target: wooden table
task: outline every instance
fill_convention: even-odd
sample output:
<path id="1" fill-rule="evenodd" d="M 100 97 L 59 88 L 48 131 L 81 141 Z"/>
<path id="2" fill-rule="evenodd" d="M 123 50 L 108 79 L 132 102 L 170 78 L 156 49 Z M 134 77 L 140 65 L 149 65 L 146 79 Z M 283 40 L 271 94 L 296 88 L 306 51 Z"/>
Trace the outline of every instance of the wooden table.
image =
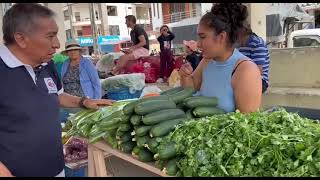
<path id="1" fill-rule="evenodd" d="M 154 162 L 152 163 L 145 163 L 140 161 L 129 154 L 124 153 L 116 149 L 113 149 L 110 145 L 103 141 L 99 141 L 99 142 L 93 144 L 89 144 L 88 147 L 88 176 L 91 177 L 103 177 L 112 176 L 111 172 L 107 172 L 107 170 L 104 155 L 115 156 L 140 167 L 155 174 L 165 177 L 170 177 L 164 173 L 159 169 L 155 167 Z"/>

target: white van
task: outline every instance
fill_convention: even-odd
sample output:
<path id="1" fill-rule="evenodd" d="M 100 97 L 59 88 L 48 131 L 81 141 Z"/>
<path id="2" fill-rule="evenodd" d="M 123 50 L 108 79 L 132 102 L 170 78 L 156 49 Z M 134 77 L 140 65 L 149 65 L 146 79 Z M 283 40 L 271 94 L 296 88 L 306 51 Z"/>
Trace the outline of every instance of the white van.
<path id="1" fill-rule="evenodd" d="M 317 46 L 320 47 L 320 28 L 316 29 L 309 29 L 299 30 L 293 31 L 288 39 L 288 48 L 299 47 Z"/>

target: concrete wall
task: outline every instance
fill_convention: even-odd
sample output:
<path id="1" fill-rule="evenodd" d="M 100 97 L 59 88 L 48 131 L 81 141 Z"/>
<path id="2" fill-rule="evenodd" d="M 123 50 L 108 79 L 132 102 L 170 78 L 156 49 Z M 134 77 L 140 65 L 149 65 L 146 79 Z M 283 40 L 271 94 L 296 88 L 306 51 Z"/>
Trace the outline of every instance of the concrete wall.
<path id="1" fill-rule="evenodd" d="M 151 3 L 151 12 L 153 28 L 154 31 L 159 31 L 161 26 L 163 25 L 163 11 L 162 7 L 163 9 L 162 3 Z M 159 8 L 159 17 L 158 15 L 158 11 L 157 11 Z M 157 7 L 158 5 L 158 9 Z"/>
<path id="2" fill-rule="evenodd" d="M 249 14 L 248 21 L 251 26 L 251 27 L 254 32 L 265 40 L 266 40 L 266 3 L 248 3 L 248 8 Z"/>
<path id="3" fill-rule="evenodd" d="M 316 88 L 320 88 L 320 73 L 319 69 L 320 65 L 320 48 L 292 48 L 288 49 L 270 49 L 270 80 L 271 86 L 278 87 L 297 87 Z"/>

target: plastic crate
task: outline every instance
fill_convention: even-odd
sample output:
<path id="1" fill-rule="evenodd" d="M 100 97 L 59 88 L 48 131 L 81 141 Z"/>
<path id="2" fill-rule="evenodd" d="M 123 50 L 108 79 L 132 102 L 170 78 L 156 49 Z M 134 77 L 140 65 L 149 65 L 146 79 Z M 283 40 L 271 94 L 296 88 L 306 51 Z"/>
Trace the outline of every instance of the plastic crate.
<path id="1" fill-rule="evenodd" d="M 139 98 L 142 92 L 142 90 L 135 91 L 134 93 L 130 93 L 129 88 L 120 88 L 116 89 L 109 89 L 106 93 L 108 99 L 117 100 L 121 100 L 130 99 Z"/>
<path id="2" fill-rule="evenodd" d="M 86 167 L 83 167 L 79 169 L 71 169 L 65 166 L 65 177 L 84 177 L 86 176 L 86 172 L 84 171 L 86 171 Z"/>
<path id="3" fill-rule="evenodd" d="M 286 109 L 287 112 L 297 113 L 298 114 L 302 117 L 315 120 L 320 120 L 320 109 L 303 108 L 298 107 L 282 106 L 275 106 L 267 110 L 267 112 L 272 112 L 278 110 L 279 108 L 283 108 Z"/>

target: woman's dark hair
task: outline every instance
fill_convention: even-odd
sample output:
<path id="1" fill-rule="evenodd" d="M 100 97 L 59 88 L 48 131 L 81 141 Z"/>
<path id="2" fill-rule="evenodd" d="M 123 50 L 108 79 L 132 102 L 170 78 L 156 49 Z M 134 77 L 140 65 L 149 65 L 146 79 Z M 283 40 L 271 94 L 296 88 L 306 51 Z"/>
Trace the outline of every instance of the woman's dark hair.
<path id="1" fill-rule="evenodd" d="M 169 31 L 169 27 L 166 25 L 162 25 L 160 28 L 160 32 L 162 29 L 163 28 L 167 28 Z"/>
<path id="2" fill-rule="evenodd" d="M 240 3 L 217 3 L 212 7 L 210 12 L 208 12 L 201 18 L 200 23 L 212 29 L 214 29 L 216 34 L 219 34 L 224 31 L 226 32 L 229 39 L 230 44 L 233 45 L 236 41 L 237 43 L 238 36 L 238 32 L 244 27 L 244 23 L 248 16 L 248 14 L 247 7 L 243 5 Z"/>

